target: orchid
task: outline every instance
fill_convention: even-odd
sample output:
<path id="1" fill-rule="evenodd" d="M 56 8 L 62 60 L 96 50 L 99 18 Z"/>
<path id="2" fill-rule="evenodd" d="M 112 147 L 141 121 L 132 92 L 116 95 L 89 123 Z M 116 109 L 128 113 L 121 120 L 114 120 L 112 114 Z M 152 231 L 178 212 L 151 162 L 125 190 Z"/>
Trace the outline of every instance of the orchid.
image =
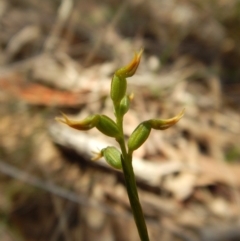
<path id="1" fill-rule="evenodd" d="M 164 130 L 176 124 L 183 116 L 184 110 L 174 117 L 169 119 L 152 119 L 144 121 L 138 125 L 131 135 L 126 143 L 124 138 L 123 123 L 123 118 L 129 109 L 131 101 L 133 98 L 133 94 L 126 94 L 127 90 L 127 82 L 126 78 L 130 77 L 134 75 L 139 65 L 143 51 L 143 48 L 135 54 L 131 62 L 127 65 L 115 71 L 111 84 L 110 94 L 113 104 L 116 121 L 113 120 L 107 116 L 98 114 L 90 116 L 82 120 L 70 120 L 64 113 L 62 118 L 56 118 L 56 120 L 80 131 L 85 131 L 96 128 L 104 134 L 115 139 L 118 143 L 120 147 L 120 151 L 115 147 L 111 146 L 104 148 L 91 159 L 93 160 L 97 160 L 104 157 L 108 164 L 114 168 L 122 170 L 125 178 L 127 192 L 138 231 L 141 241 L 149 241 L 148 233 L 143 213 L 139 199 L 137 190 L 135 177 L 132 162 L 134 151 L 140 147 L 148 138 L 152 129 L 157 130 Z"/>

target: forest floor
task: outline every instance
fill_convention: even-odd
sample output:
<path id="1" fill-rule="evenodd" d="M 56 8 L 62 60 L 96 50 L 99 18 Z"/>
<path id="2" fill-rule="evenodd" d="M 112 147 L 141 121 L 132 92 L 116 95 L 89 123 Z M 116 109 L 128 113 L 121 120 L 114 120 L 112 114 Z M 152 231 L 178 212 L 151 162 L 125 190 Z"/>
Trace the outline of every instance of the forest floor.
<path id="1" fill-rule="evenodd" d="M 116 145 L 115 141 L 93 130 L 86 132 L 78 132 L 56 122 L 54 118 L 62 112 L 76 119 L 99 113 L 114 117 L 109 92 L 111 80 L 114 71 L 128 63 L 136 51 L 143 47 L 144 53 L 138 70 L 134 77 L 128 78 L 128 93 L 134 92 L 134 98 L 124 120 L 126 139 L 139 123 L 150 118 L 171 118 L 185 108 L 184 117 L 173 127 L 164 131 L 153 131 L 146 143 L 134 153 L 134 167 L 141 201 L 149 231 L 151 241 L 227 241 L 240 240 L 240 48 L 239 44 L 240 3 L 236 0 L 209 1 L 191 0 L 113 1 L 41 0 L 0 0 L 0 183 L 0 241 L 68 241 L 135 241 L 139 240 L 130 208 L 121 172 L 115 171 L 102 160 L 91 162 L 92 152 L 110 145 Z"/>

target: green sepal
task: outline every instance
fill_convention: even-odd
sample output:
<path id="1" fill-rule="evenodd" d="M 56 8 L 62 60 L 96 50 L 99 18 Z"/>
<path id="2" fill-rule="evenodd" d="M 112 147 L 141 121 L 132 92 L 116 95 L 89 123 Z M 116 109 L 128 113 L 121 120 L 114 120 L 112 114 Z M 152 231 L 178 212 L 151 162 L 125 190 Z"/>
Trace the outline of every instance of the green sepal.
<path id="1" fill-rule="evenodd" d="M 183 117 L 184 113 L 184 108 L 179 114 L 172 118 L 166 119 L 152 119 L 147 121 L 151 126 L 151 128 L 158 130 L 164 130 L 174 125 L 175 124 Z"/>
<path id="2" fill-rule="evenodd" d="M 127 65 L 119 69 L 115 72 L 115 75 L 120 76 L 124 78 L 130 77 L 134 75 L 139 65 L 143 51 L 143 49 L 142 48 L 139 52 L 135 53 L 133 58 L 131 62 Z"/>
<path id="3" fill-rule="evenodd" d="M 133 132 L 130 137 L 128 141 L 128 148 L 130 153 L 131 153 L 135 150 L 139 148 L 147 139 L 151 131 L 151 125 L 147 122 L 143 122 L 138 125 L 138 126 Z"/>
<path id="4" fill-rule="evenodd" d="M 60 117 L 54 118 L 58 121 L 67 125 L 72 128 L 83 131 L 89 130 L 95 127 L 97 124 L 100 118 L 100 116 L 98 115 L 92 115 L 82 120 L 75 120 L 69 119 L 63 112 L 62 114 L 63 118 L 58 118 Z"/>
<path id="5" fill-rule="evenodd" d="M 127 86 L 127 82 L 125 78 L 120 77 L 116 75 L 114 75 L 111 84 L 111 88 L 110 95 L 113 102 L 115 106 L 118 105 L 125 95 L 126 93 Z"/>
<path id="6" fill-rule="evenodd" d="M 119 136 L 119 130 L 115 122 L 107 116 L 105 115 L 101 115 L 100 114 L 98 124 L 97 122 L 96 127 L 99 131 L 108 136 L 116 138 Z"/>
<path id="7" fill-rule="evenodd" d="M 121 154 L 121 152 L 116 148 L 112 146 L 110 146 L 101 150 L 101 154 L 102 154 L 109 165 L 117 169 L 122 169 Z"/>

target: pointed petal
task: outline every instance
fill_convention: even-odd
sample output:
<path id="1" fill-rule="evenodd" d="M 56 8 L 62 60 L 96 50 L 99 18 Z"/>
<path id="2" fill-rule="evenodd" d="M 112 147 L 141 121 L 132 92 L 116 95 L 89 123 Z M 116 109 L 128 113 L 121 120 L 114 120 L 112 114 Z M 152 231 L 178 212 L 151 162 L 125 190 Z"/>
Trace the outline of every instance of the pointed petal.
<path id="1" fill-rule="evenodd" d="M 121 68 L 115 72 L 116 75 L 124 78 L 130 77 L 134 75 L 137 69 L 140 62 L 143 51 L 143 49 L 142 48 L 139 52 L 135 53 L 133 58 L 131 62 L 126 66 Z"/>
<path id="2" fill-rule="evenodd" d="M 75 120 L 69 119 L 63 112 L 62 114 L 63 118 L 59 117 L 54 118 L 59 122 L 63 123 L 75 129 L 85 131 L 85 130 L 89 130 L 95 127 L 99 120 L 99 115 L 93 115 L 86 118 L 82 120 L 78 121 L 79 120 Z"/>
<path id="3" fill-rule="evenodd" d="M 179 114 L 172 118 L 168 119 L 152 119 L 148 121 L 150 123 L 151 127 L 152 128 L 158 130 L 164 130 L 174 125 L 175 124 L 183 117 L 185 109 L 183 109 Z"/>

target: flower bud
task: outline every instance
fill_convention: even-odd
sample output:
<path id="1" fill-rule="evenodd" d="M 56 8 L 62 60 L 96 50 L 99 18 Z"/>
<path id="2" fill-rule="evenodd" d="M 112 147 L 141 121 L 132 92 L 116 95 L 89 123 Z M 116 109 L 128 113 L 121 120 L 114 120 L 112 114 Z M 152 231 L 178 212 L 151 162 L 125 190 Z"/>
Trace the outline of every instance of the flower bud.
<path id="1" fill-rule="evenodd" d="M 107 116 L 105 115 L 99 115 L 99 120 L 96 125 L 96 128 L 101 132 L 106 135 L 111 137 L 115 137 L 115 138 L 119 136 L 119 130 L 115 122 Z"/>
<path id="2" fill-rule="evenodd" d="M 100 116 L 98 115 L 93 115 L 88 117 L 84 119 L 79 121 L 75 120 L 68 119 L 68 117 L 64 114 L 62 113 L 63 118 L 61 118 L 57 117 L 56 120 L 69 126 L 75 129 L 83 131 L 88 130 L 89 130 L 95 127 L 98 122 L 100 118 Z"/>
<path id="3" fill-rule="evenodd" d="M 142 123 L 138 125 L 138 126 L 133 132 L 130 137 L 128 141 L 128 148 L 130 153 L 139 148 L 147 139 L 151 131 L 151 125 L 147 122 L 142 122 Z"/>
<path id="4" fill-rule="evenodd" d="M 123 96 L 125 97 L 121 100 L 119 108 L 119 112 L 121 116 L 122 116 L 127 113 L 128 109 L 129 111 L 130 103 L 131 99 L 132 101 L 133 95 L 132 93 L 131 95 Z"/>
<path id="5" fill-rule="evenodd" d="M 117 169 L 122 169 L 121 156 L 121 152 L 116 148 L 112 146 L 109 146 L 109 147 L 102 149 L 101 152 L 108 164 L 113 167 Z"/>
<path id="6" fill-rule="evenodd" d="M 111 88 L 110 95 L 113 101 L 114 105 L 115 105 L 119 104 L 122 99 L 126 93 L 127 86 L 127 82 L 125 78 L 124 77 L 120 77 L 116 75 L 114 75 L 114 76 L 111 83 Z"/>
<path id="7" fill-rule="evenodd" d="M 178 115 L 172 118 L 168 119 L 152 119 L 146 122 L 150 123 L 151 128 L 158 130 L 164 130 L 170 127 L 175 124 L 181 119 L 184 114 L 184 108 Z"/>
<path id="8" fill-rule="evenodd" d="M 121 68 L 115 72 L 115 75 L 125 78 L 130 77 L 134 75 L 137 69 L 140 62 L 143 51 L 143 49 L 141 49 L 137 54 L 136 52 L 131 62 L 126 66 Z"/>

